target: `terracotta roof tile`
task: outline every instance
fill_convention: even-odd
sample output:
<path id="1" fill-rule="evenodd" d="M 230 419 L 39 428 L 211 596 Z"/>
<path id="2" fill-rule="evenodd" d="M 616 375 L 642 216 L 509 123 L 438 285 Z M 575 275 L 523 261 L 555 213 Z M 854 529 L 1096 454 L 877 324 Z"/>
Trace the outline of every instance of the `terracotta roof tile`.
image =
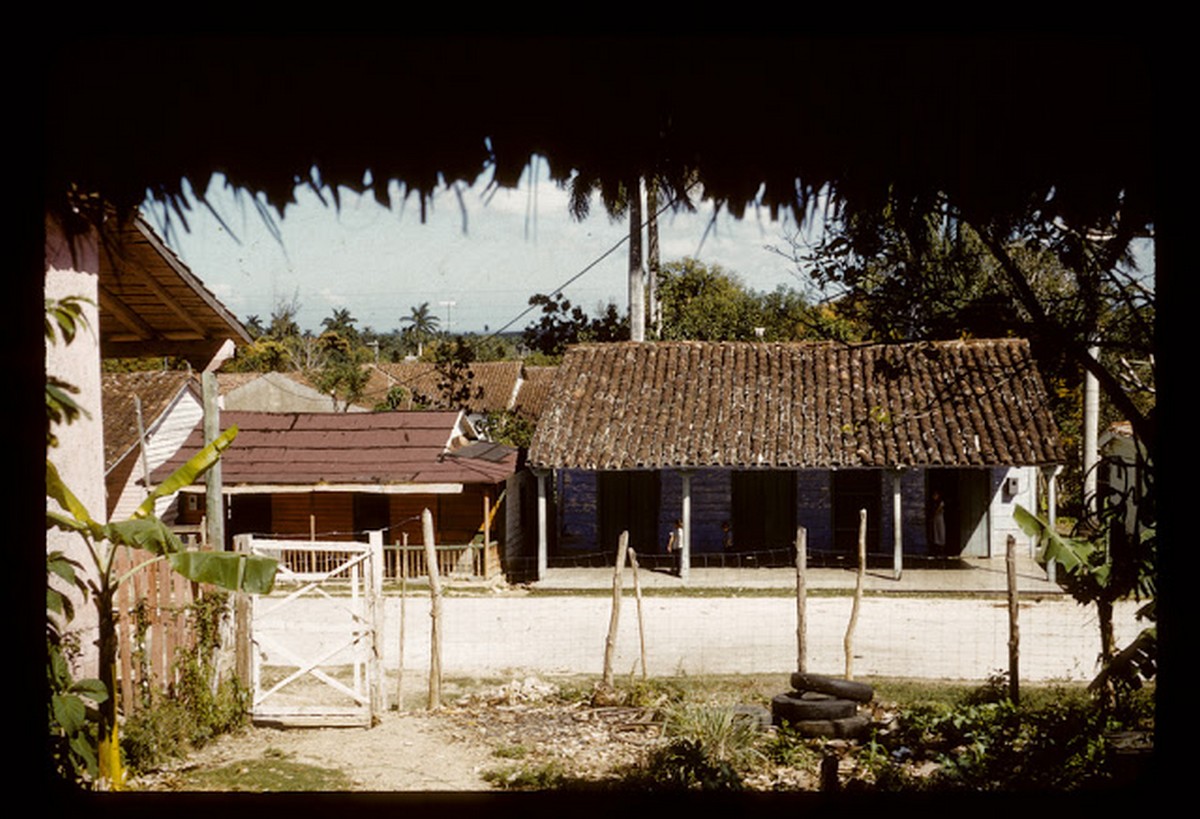
<path id="1" fill-rule="evenodd" d="M 494 361 L 490 362 L 475 362 L 470 365 L 472 375 L 472 391 L 481 386 L 482 396 L 470 398 L 466 406 L 471 412 L 478 413 L 510 409 L 522 366 L 521 361 Z M 432 363 L 416 361 L 377 364 L 375 368 L 383 377 L 378 379 L 373 375 L 363 399 L 365 404 L 372 405 L 384 399 L 390 387 L 398 384 L 434 400 L 439 398 L 438 375 Z"/>
<path id="2" fill-rule="evenodd" d="M 105 468 L 109 469 L 139 441 L 135 397 L 141 402 L 143 423 L 147 430 L 168 407 L 193 376 L 190 371 L 171 371 L 162 370 L 118 373 L 103 373 L 101 377 L 105 459 Z"/>
<path id="3" fill-rule="evenodd" d="M 969 466 L 1061 463 L 1064 455 L 1036 366 L 1024 340 L 1000 339 L 850 347 L 834 343 L 661 342 L 581 345 L 570 348 L 556 375 L 553 390 L 530 448 L 530 463 L 537 466 L 614 469 L 702 466 L 812 468 L 918 465 Z"/>

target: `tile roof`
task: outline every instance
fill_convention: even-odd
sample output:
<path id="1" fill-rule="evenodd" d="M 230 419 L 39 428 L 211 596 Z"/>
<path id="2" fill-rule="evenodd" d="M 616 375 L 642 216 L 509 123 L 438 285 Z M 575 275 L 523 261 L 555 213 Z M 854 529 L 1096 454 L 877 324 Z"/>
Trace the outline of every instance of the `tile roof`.
<path id="1" fill-rule="evenodd" d="M 519 414 L 536 422 L 547 405 L 552 390 L 557 366 L 525 366 L 524 371 L 524 379 L 520 387 L 514 409 Z"/>
<path id="2" fill-rule="evenodd" d="M 221 413 L 221 429 L 237 424 L 240 433 L 222 457 L 222 480 L 227 486 L 263 484 L 280 485 L 354 484 L 382 485 L 424 483 L 495 483 L 515 472 L 516 449 L 504 448 L 504 457 L 498 457 L 494 444 L 482 458 L 467 457 L 471 452 L 457 453 L 467 442 L 459 436 L 448 451 L 458 425 L 458 411 L 355 413 L 277 413 L 226 411 Z M 152 474 L 152 480 L 161 480 L 202 446 L 202 430 L 198 427 L 176 455 Z"/>
<path id="3" fill-rule="evenodd" d="M 132 448 L 138 443 L 138 430 L 135 397 L 141 401 L 143 425 L 148 431 L 194 375 L 189 371 L 159 370 L 121 373 L 103 373 L 101 377 L 105 459 L 105 469 L 110 469 Z"/>
<path id="4" fill-rule="evenodd" d="M 1063 451 L 1027 341 L 1008 339 L 856 346 L 833 343 L 660 342 L 579 345 L 568 350 L 529 451 L 530 465 L 595 469 L 624 469 L 699 466 L 800 468 L 931 466 L 1037 465 L 1062 462 Z"/>
<path id="5" fill-rule="evenodd" d="M 472 391 L 482 386 L 482 396 L 472 397 L 467 403 L 468 410 L 474 413 L 510 409 L 522 367 L 521 361 L 491 361 L 487 362 L 473 362 L 470 366 L 472 374 Z M 439 377 L 432 363 L 421 361 L 385 363 L 376 365 L 376 369 L 384 374 L 384 379 L 378 379 L 373 375 L 362 402 L 372 406 L 383 399 L 391 386 L 398 384 L 436 401 L 440 394 L 438 387 Z"/>

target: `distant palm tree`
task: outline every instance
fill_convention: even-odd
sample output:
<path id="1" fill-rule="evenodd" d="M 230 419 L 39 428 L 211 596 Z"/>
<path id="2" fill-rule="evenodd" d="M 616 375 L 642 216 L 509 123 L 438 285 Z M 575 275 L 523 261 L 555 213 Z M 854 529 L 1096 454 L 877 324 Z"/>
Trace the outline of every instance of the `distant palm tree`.
<path id="1" fill-rule="evenodd" d="M 401 324 L 408 324 L 402 332 L 416 345 L 418 357 L 423 353 L 423 344 L 434 336 L 439 326 L 439 319 L 430 312 L 429 302 L 425 302 L 412 308 L 410 315 L 400 319 Z"/>

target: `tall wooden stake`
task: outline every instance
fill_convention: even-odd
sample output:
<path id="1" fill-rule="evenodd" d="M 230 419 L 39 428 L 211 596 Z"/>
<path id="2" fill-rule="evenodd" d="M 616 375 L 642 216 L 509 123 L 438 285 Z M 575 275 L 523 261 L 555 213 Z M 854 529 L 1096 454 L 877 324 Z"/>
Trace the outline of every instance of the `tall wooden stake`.
<path id="1" fill-rule="evenodd" d="M 640 655 L 643 679 L 647 679 L 647 669 L 644 622 L 642 600 L 638 571 L 638 565 L 636 551 L 630 547 L 628 551 L 629 560 L 632 568 L 633 582 L 635 594 L 640 646 Z"/>
<path id="2" fill-rule="evenodd" d="M 428 703 L 428 708 L 432 710 L 440 707 L 441 681 L 441 596 L 432 515 L 429 509 L 424 509 L 422 513 L 422 529 L 430 587 L 431 603 L 431 646 Z"/>
<path id="3" fill-rule="evenodd" d="M 384 553 L 383 552 L 383 531 L 373 530 L 368 533 L 370 556 L 370 572 L 367 578 L 368 592 L 368 606 L 373 632 L 370 659 L 368 665 L 369 693 L 372 725 L 380 721 L 382 713 L 387 710 L 387 700 L 383 677 L 384 601 L 382 587 Z"/>
<path id="4" fill-rule="evenodd" d="M 1016 538 L 1010 534 L 1007 538 L 1006 559 L 1009 626 L 1009 676 L 1010 698 L 1013 705 L 1019 705 L 1019 639 L 1016 555 Z"/>
<path id="5" fill-rule="evenodd" d="M 408 535 L 402 531 L 402 549 L 400 557 L 401 587 L 399 621 L 399 643 L 398 648 L 399 660 L 396 695 L 397 711 L 404 712 L 403 695 L 404 661 L 407 585 L 407 557 Z"/>
<path id="6" fill-rule="evenodd" d="M 626 555 L 628 547 L 628 530 L 621 532 L 619 538 L 613 578 L 613 601 L 609 627 L 606 639 L 602 683 L 602 687 L 607 690 L 611 690 L 613 686 L 613 657 L 619 621 L 621 598 L 621 573 L 626 560 Z"/>
<path id="7" fill-rule="evenodd" d="M 858 567 L 855 591 L 850 619 L 844 639 L 845 669 L 845 677 L 848 681 L 853 679 L 853 639 L 862 597 L 866 558 L 866 541 L 867 513 L 865 509 L 860 509 L 860 523 L 858 537 Z"/>
<path id="8" fill-rule="evenodd" d="M 807 670 L 806 639 L 806 564 L 807 560 L 806 531 L 805 527 L 798 527 L 796 534 L 796 598 L 797 626 L 796 630 L 797 640 L 797 671 L 804 674 Z"/>

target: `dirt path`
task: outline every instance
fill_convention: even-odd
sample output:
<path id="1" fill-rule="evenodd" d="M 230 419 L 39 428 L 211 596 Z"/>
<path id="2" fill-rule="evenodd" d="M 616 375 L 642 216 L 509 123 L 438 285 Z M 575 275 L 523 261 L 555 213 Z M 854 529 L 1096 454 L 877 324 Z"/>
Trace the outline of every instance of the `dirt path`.
<path id="1" fill-rule="evenodd" d="M 223 737 L 188 758 L 186 765 L 210 768 L 238 761 L 262 758 L 265 753 L 281 754 L 293 761 L 320 767 L 340 769 L 350 776 L 355 790 L 387 792 L 398 791 L 441 791 L 454 792 L 487 790 L 491 787 L 480 777 L 480 772 L 495 761 L 486 745 L 454 727 L 447 721 L 419 713 L 399 714 L 389 711 L 375 728 L 279 729 L 256 727 L 247 729 L 235 735 Z M 143 783 L 143 787 L 157 790 L 169 785 L 169 773 Z"/>

